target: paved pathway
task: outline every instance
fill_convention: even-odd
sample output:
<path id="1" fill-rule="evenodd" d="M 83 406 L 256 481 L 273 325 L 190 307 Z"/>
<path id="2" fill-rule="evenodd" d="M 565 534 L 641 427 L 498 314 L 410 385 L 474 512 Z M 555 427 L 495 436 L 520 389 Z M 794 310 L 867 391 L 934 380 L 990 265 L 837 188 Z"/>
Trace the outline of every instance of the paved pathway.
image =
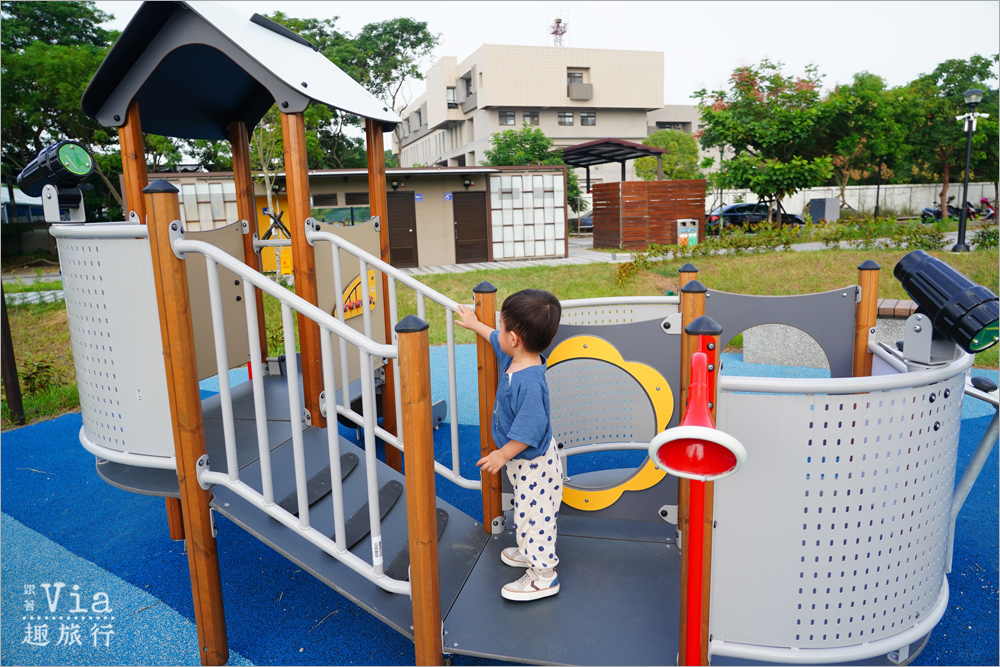
<path id="1" fill-rule="evenodd" d="M 402 269 L 407 275 L 421 275 L 451 273 L 459 273 L 478 270 L 489 270 L 543 266 L 578 265 L 596 263 L 618 263 L 630 259 L 630 255 L 626 253 L 614 253 L 600 252 L 593 250 L 593 240 L 591 236 L 569 238 L 569 257 L 546 259 L 506 261 L 448 265 Z"/>

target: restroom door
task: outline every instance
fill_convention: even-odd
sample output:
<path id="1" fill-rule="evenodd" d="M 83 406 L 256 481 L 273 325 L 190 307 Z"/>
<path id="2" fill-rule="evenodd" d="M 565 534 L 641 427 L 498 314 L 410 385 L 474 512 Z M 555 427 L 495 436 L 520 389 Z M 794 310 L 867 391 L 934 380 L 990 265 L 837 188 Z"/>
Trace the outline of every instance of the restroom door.
<path id="1" fill-rule="evenodd" d="M 459 192 L 453 193 L 453 209 L 454 217 L 456 264 L 489 262 L 488 247 L 488 225 L 486 203 L 486 192 Z"/>
<path id="2" fill-rule="evenodd" d="M 388 192 L 387 197 L 388 230 L 391 264 L 397 268 L 410 268 L 418 266 L 415 207 L 414 192 Z"/>

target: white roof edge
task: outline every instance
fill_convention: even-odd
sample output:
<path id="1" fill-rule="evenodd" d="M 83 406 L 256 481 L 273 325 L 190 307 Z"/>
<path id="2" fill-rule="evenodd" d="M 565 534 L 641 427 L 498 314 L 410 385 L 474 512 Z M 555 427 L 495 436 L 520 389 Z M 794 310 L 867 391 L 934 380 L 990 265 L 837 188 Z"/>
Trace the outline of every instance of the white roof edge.
<path id="1" fill-rule="evenodd" d="M 377 98 L 323 55 L 309 47 L 298 43 L 250 21 L 250 16 L 217 2 L 194 1 L 183 3 L 211 25 L 251 58 L 287 85 L 312 100 L 352 114 L 386 123 L 398 123 L 402 120 L 388 105 Z"/>

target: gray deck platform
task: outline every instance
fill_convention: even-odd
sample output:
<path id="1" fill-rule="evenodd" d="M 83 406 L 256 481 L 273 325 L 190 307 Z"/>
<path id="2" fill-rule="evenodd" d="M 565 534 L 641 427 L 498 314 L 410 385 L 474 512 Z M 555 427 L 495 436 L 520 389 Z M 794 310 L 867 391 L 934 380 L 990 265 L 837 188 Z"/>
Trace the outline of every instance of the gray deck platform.
<path id="1" fill-rule="evenodd" d="M 532 664 L 609 665 L 674 665 L 677 659 L 679 624 L 678 614 L 681 553 L 675 544 L 662 541 L 647 541 L 649 530 L 636 531 L 635 522 L 560 516 L 558 542 L 560 592 L 555 596 L 527 603 L 504 600 L 499 593 L 503 585 L 520 577 L 525 571 L 502 564 L 499 551 L 515 544 L 512 531 L 491 539 L 445 621 L 444 651 L 448 652 Z M 641 532 L 643 539 L 620 539 Z"/>

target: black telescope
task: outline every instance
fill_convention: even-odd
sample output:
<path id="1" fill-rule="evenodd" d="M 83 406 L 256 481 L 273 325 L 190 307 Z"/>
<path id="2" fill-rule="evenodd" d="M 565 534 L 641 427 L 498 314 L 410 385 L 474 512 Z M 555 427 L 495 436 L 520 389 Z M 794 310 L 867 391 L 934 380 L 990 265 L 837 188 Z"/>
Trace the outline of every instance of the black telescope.
<path id="1" fill-rule="evenodd" d="M 77 142 L 64 140 L 52 144 L 43 149 L 25 168 L 17 177 L 17 185 L 24 194 L 31 197 L 37 197 L 41 195 L 45 185 L 51 184 L 59 188 L 73 188 L 92 174 L 94 170 L 93 159 L 89 151 Z"/>
<path id="2" fill-rule="evenodd" d="M 1000 306 L 997 295 L 987 288 L 976 284 L 947 264 L 921 250 L 916 250 L 903 257 L 894 267 L 893 274 L 901 282 L 904 289 L 918 305 L 918 312 L 922 312 L 931 318 L 935 332 L 942 337 L 958 345 L 970 353 L 978 353 L 998 343 L 998 320 L 1000 316 Z"/>

